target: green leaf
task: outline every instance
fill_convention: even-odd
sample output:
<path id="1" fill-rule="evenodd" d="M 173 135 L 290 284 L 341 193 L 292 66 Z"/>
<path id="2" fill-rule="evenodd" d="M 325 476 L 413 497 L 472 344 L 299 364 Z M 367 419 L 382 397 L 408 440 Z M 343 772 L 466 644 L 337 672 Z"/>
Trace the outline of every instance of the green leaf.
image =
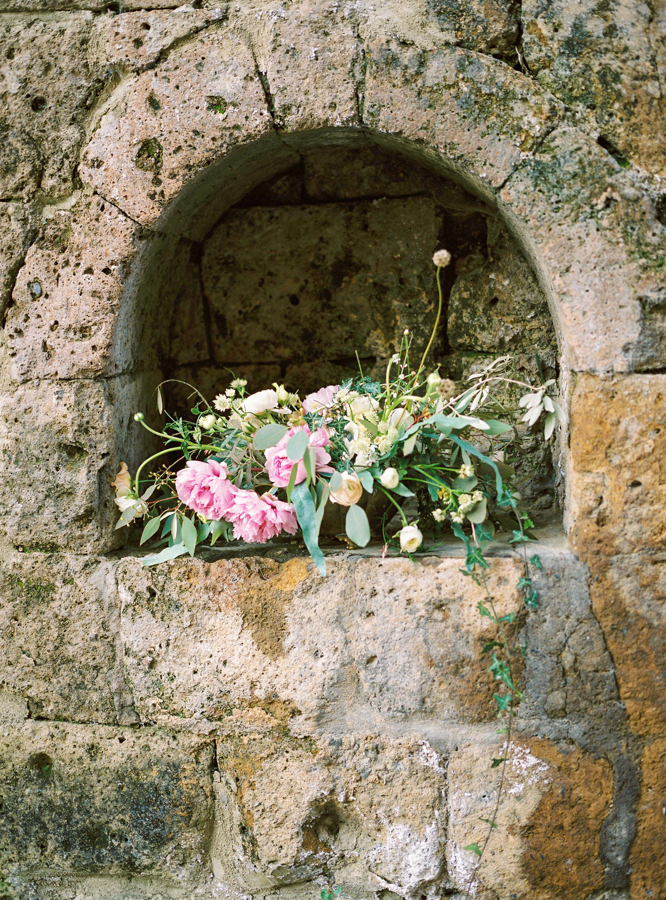
<path id="1" fill-rule="evenodd" d="M 480 600 L 477 605 L 477 609 L 481 616 L 491 618 L 494 622 L 494 616 Z M 498 643 L 497 646 L 501 646 Z"/>
<path id="2" fill-rule="evenodd" d="M 315 477 L 316 465 L 316 452 L 314 448 L 307 446 L 303 458 L 304 466 L 306 474 L 306 482 L 308 486 L 312 483 Z"/>
<path id="3" fill-rule="evenodd" d="M 371 494 L 373 493 L 374 485 L 374 479 L 370 471 L 366 469 L 364 470 L 360 470 L 356 469 L 356 472 L 363 487 L 365 491 Z"/>
<path id="4" fill-rule="evenodd" d="M 479 817 L 479 820 L 490 826 L 490 827 L 494 829 L 498 827 L 496 823 L 492 820 L 487 818 L 481 817 Z"/>
<path id="5" fill-rule="evenodd" d="M 296 483 L 296 479 L 298 475 L 298 466 L 296 463 L 291 469 L 289 481 L 286 489 L 287 501 L 291 503 L 291 497 Z"/>
<path id="6" fill-rule="evenodd" d="M 474 476 L 463 478 L 459 476 L 453 480 L 451 487 L 455 490 L 467 492 L 475 488 L 478 483 L 478 479 Z"/>
<path id="7" fill-rule="evenodd" d="M 477 843 L 473 843 L 464 847 L 463 849 L 474 853 L 481 858 L 482 852 Z"/>
<path id="8" fill-rule="evenodd" d="M 543 569 L 543 566 L 539 556 L 536 554 L 531 557 L 529 561 L 531 565 L 533 565 L 536 569 L 541 570 Z"/>
<path id="9" fill-rule="evenodd" d="M 137 509 L 133 506 L 128 507 L 122 512 L 114 530 L 118 529 L 129 524 L 133 520 L 137 514 Z"/>
<path id="10" fill-rule="evenodd" d="M 389 489 L 394 493 L 400 496 L 405 497 L 411 497 L 415 496 L 413 492 L 408 489 L 404 484 L 398 483 L 396 487 Z"/>
<path id="11" fill-rule="evenodd" d="M 506 760 L 503 758 L 493 758 L 491 762 L 491 768 L 496 768 L 503 764 Z"/>
<path id="12" fill-rule="evenodd" d="M 372 422 L 364 418 L 361 418 L 361 421 L 364 426 L 370 433 L 373 437 L 377 437 L 379 433 L 377 426 Z"/>
<path id="13" fill-rule="evenodd" d="M 305 430 L 298 430 L 289 440 L 286 445 L 287 455 L 290 460 L 296 462 L 300 461 L 303 457 L 308 446 L 309 436 Z"/>
<path id="14" fill-rule="evenodd" d="M 194 556 L 197 540 L 197 528 L 191 520 L 185 517 L 183 517 L 181 524 L 182 541 L 191 557 Z"/>
<path id="15" fill-rule="evenodd" d="M 348 537 L 359 547 L 364 547 L 369 543 L 371 535 L 370 528 L 367 516 L 364 510 L 356 504 L 349 506 L 345 520 L 345 530 Z"/>
<path id="16" fill-rule="evenodd" d="M 477 457 L 491 467 L 495 473 L 496 479 L 496 489 L 498 494 L 500 494 L 503 486 L 502 477 L 496 463 L 491 459 L 485 455 L 470 443 L 451 434 L 449 440 L 460 447 L 462 451 Z"/>
<path id="17" fill-rule="evenodd" d="M 142 566 L 147 567 L 161 563 L 170 560 L 174 559 L 188 552 L 184 544 L 180 542 L 164 549 L 157 555 L 146 557 L 142 560 Z"/>
<path id="18" fill-rule="evenodd" d="M 509 431 L 513 430 L 511 425 L 507 423 L 497 420 L 489 419 L 485 422 L 489 427 L 485 432 L 486 435 L 493 436 L 503 434 Z"/>
<path id="19" fill-rule="evenodd" d="M 257 430 L 253 439 L 254 448 L 259 451 L 263 451 L 276 445 L 284 436 L 289 431 L 286 426 L 279 424 L 268 424 Z"/>
<path id="20" fill-rule="evenodd" d="M 489 429 L 485 421 L 477 417 L 459 416 L 448 416 L 441 414 L 436 414 L 426 421 L 433 424 L 441 431 L 447 428 L 461 430 L 467 427 L 473 427 L 483 431 L 489 434 Z"/>
<path id="21" fill-rule="evenodd" d="M 197 527 L 197 543 L 201 543 L 203 541 L 209 536 L 211 529 L 211 522 L 201 522 Z"/>
<path id="22" fill-rule="evenodd" d="M 210 523 L 211 527 L 210 526 L 211 547 L 215 544 L 220 535 L 226 532 L 228 525 L 226 521 L 219 520 L 221 521 L 214 521 Z"/>
<path id="23" fill-rule="evenodd" d="M 291 493 L 291 501 L 294 506 L 297 518 L 302 531 L 305 544 L 312 558 L 322 575 L 326 575 L 326 565 L 324 556 L 318 544 L 318 532 L 317 517 L 315 505 L 306 483 L 303 481 L 294 487 Z"/>
<path id="24" fill-rule="evenodd" d="M 141 496 L 141 500 L 147 501 L 152 495 L 157 488 L 157 484 L 151 484 Z"/>
<path id="25" fill-rule="evenodd" d="M 165 537 L 171 530 L 174 514 L 172 513 L 167 515 L 164 521 L 161 533 L 161 537 Z"/>
<path id="26" fill-rule="evenodd" d="M 159 528 L 160 524 L 160 517 L 158 516 L 149 520 L 144 527 L 140 540 L 140 544 L 142 544 L 155 534 Z"/>
<path id="27" fill-rule="evenodd" d="M 340 472 L 334 471 L 332 475 L 329 483 L 331 492 L 337 491 L 341 487 L 342 483 L 342 476 Z"/>
<path id="28" fill-rule="evenodd" d="M 470 510 L 466 514 L 467 519 L 474 524 L 480 524 L 484 522 L 487 516 L 487 501 L 485 497 L 480 501 Z"/>
<path id="29" fill-rule="evenodd" d="M 330 492 L 330 486 L 324 483 L 317 509 L 316 517 L 317 529 L 319 531 L 324 514 L 326 505 Z M 320 482 L 317 487 L 318 494 L 322 483 Z"/>

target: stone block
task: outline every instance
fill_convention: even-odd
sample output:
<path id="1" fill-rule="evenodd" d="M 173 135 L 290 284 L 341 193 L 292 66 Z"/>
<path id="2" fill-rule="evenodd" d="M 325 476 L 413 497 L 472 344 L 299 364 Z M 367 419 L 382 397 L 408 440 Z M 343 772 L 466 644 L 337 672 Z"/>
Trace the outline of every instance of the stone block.
<path id="1" fill-rule="evenodd" d="M 467 0 L 463 3 L 452 0 L 428 0 L 428 7 L 445 39 L 458 46 L 474 51 L 499 57 L 512 59 L 515 55 L 515 47 L 519 37 L 520 20 L 515 7 L 507 0 Z"/>
<path id="2" fill-rule="evenodd" d="M 611 559 L 593 559 L 590 563 L 593 575 L 590 588 L 595 613 L 604 631 L 609 651 L 612 656 L 620 696 L 627 710 L 631 729 L 642 736 L 662 734 L 666 731 L 666 711 L 664 700 L 666 693 L 666 560 L 663 553 L 653 554 L 636 552 Z"/>
<path id="3" fill-rule="evenodd" d="M 3 828 L 0 837 L 0 866 L 9 885 L 29 879 L 31 875 L 106 874 L 139 876 L 155 871 L 171 882 L 171 889 L 195 881 L 203 872 L 206 835 L 212 814 L 211 744 L 204 739 L 155 731 L 28 721 L 21 726 L 3 726 L 0 732 L 0 789 L 3 801 Z"/>
<path id="4" fill-rule="evenodd" d="M 250 707 L 264 709 L 275 722 L 289 721 L 292 732 L 309 734 L 340 726 L 349 716 L 361 718 L 370 727 L 382 727 L 382 723 L 406 723 L 432 716 L 441 722 L 490 720 L 494 715 L 493 680 L 481 650 L 491 631 L 476 607 L 484 592 L 460 573 L 459 559 L 425 561 L 417 567 L 405 559 L 329 560 L 330 574 L 322 580 L 305 557 L 281 563 L 259 557 L 206 563 L 196 558 L 142 570 L 137 559 L 119 562 L 118 587 L 122 603 L 122 639 L 128 676 L 142 721 L 175 725 L 195 716 L 207 719 L 213 728 L 222 728 Z M 520 565 L 516 559 L 496 559 L 489 579 L 498 609 L 513 610 Z"/>
<path id="5" fill-rule="evenodd" d="M 401 42 L 384 35 L 370 36 L 365 44 L 367 67 L 364 92 L 363 124 L 380 131 L 403 134 L 412 140 L 425 143 L 474 176 L 481 190 L 483 185 L 498 187 L 504 183 L 524 154 L 535 149 L 546 130 L 554 125 L 561 113 L 560 103 L 537 87 L 533 81 L 491 57 L 443 46 L 438 42 Z"/>
<path id="6" fill-rule="evenodd" d="M 0 197 L 9 198 L 32 194 L 38 187 L 41 193 L 56 198 L 72 191 L 72 179 L 90 110 L 102 85 L 89 65 L 88 54 L 94 16 L 88 11 L 41 15 L 1 16 L 0 21 L 0 43 L 6 50 L 0 85 L 0 94 L 3 98 L 4 128 L 10 132 L 9 143 L 0 156 L 0 168 L 8 182 L 0 187 Z"/>
<path id="7" fill-rule="evenodd" d="M 37 238 L 30 248 L 18 273 L 6 322 L 6 330 L 12 377 L 18 381 L 39 378 L 82 378 L 119 372 L 118 360 L 110 364 L 114 343 L 123 342 L 116 328 L 122 293 L 137 248 L 132 244 L 137 226 L 109 203 L 96 196 L 83 196 L 69 209 L 57 209 L 43 221 Z"/>
<path id="8" fill-rule="evenodd" d="M 256 15 L 253 11 L 241 12 L 240 20 L 253 31 L 253 47 L 269 101 L 270 110 L 276 126 L 288 132 L 335 126 L 361 125 L 357 85 L 362 79 L 363 62 L 357 26 L 350 15 L 341 16 L 339 9 L 327 3 L 315 0 L 303 8 L 294 6 L 275 15 Z"/>
<path id="9" fill-rule="evenodd" d="M 9 301 L 15 278 L 35 233 L 35 218 L 33 210 L 26 204 L 10 202 L 0 202 L 0 317 L 4 317 L 4 313 Z"/>
<path id="10" fill-rule="evenodd" d="M 663 513 L 666 496 L 666 455 L 661 434 L 666 428 L 666 378 L 661 375 L 640 375 L 599 378 L 584 374 L 578 379 L 571 402 L 570 508 L 568 514 L 573 548 L 590 564 L 595 556 L 606 557 L 639 551 L 662 550 L 666 547 L 666 524 Z"/>
<path id="11" fill-rule="evenodd" d="M 379 152 L 373 145 L 355 148 L 339 147 L 330 148 L 324 152 L 304 154 L 304 181 L 307 200 L 337 202 L 346 200 L 409 196 L 427 191 L 430 179 L 424 171 L 393 156 Z"/>
<path id="12" fill-rule="evenodd" d="M 661 271 L 664 264 L 664 228 L 646 194 L 640 194 L 617 163 L 587 135 L 562 127 L 548 136 L 536 153 L 525 161 L 499 192 L 510 227 L 529 258 L 548 297 L 565 362 L 574 370 L 600 373 L 641 368 L 646 360 L 655 367 L 655 349 L 641 336 L 643 311 L 640 298 L 654 295 L 661 284 Z"/>
<path id="13" fill-rule="evenodd" d="M 0 520 L 3 533 L 12 544 L 27 549 L 64 549 L 82 552 L 104 552 L 120 545 L 125 537 L 114 529 L 118 515 L 111 483 L 123 459 L 134 469 L 146 445 L 140 426 L 132 420 L 134 412 L 148 406 L 148 398 L 157 381 L 155 374 L 149 373 L 136 379 L 123 377 L 104 382 L 82 381 L 29 383 L 0 398 L 0 455 L 2 459 L 4 489 L 0 503 Z"/>
<path id="14" fill-rule="evenodd" d="M 32 718 L 115 724 L 122 707 L 125 690 L 116 663 L 114 623 L 118 614 L 107 603 L 107 594 L 112 593 L 113 573 L 111 564 L 93 560 L 87 562 L 78 558 L 33 553 L 15 554 L 4 565 L 0 578 L 0 684 L 13 695 L 27 701 Z"/>
<path id="15" fill-rule="evenodd" d="M 289 739 L 218 742 L 218 763 L 221 777 L 218 786 L 218 820 L 210 851 L 216 876 L 237 890 L 252 891 L 265 890 L 315 877 L 334 867 L 337 881 L 352 896 L 364 896 L 387 888 L 405 898 L 413 898 L 445 881 L 446 804 L 444 763 L 426 740 L 411 739 L 352 733 L 322 737 L 317 745 L 300 746 Z M 239 827 L 247 833 L 246 841 L 239 840 Z"/>
<path id="16" fill-rule="evenodd" d="M 80 170 L 81 179 L 142 224 L 153 224 L 164 208 L 196 173 L 234 148 L 271 132 L 271 122 L 264 93 L 253 58 L 242 37 L 227 25 L 212 27 L 173 50 L 159 67 L 129 79 L 111 97 L 101 113 L 99 124 L 83 154 Z"/>
<path id="17" fill-rule="evenodd" d="M 642 780 L 641 793 L 637 811 L 638 828 L 636 837 L 632 845 L 630 859 L 631 870 L 630 889 L 631 900 L 664 900 L 666 896 L 666 861 L 664 857 L 663 849 L 666 838 L 666 818 L 664 814 L 664 799 L 666 795 L 666 741 L 662 736 L 646 745 L 642 760 Z"/>
<path id="18" fill-rule="evenodd" d="M 206 243 L 202 265 L 204 289 L 212 312 L 214 349 L 218 360 L 233 369 L 237 363 L 280 362 L 296 364 L 342 360 L 353 370 L 356 349 L 363 358 L 370 356 L 386 359 L 399 348 L 404 328 L 412 330 L 415 348 L 425 346 L 434 320 L 436 289 L 431 257 L 438 244 L 438 222 L 433 202 L 425 197 L 344 204 L 235 210 L 221 222 Z"/>
<path id="19" fill-rule="evenodd" d="M 492 820 L 501 778 L 501 765 L 491 769 L 491 760 L 503 754 L 501 738 L 490 738 L 485 742 L 466 743 L 453 753 L 448 762 L 448 833 L 447 856 L 450 878 L 457 889 L 464 890 L 471 883 L 475 895 L 512 897 L 522 900 L 586 897 L 603 887 L 603 867 L 599 859 L 603 823 L 611 807 L 612 791 L 612 772 L 609 764 L 567 744 L 560 745 L 544 740 L 529 740 L 517 736 L 510 744 L 500 808 L 488 847 L 480 861 L 475 853 L 464 848 L 473 843 L 482 846 L 489 827 L 483 820 Z"/>
<path id="20" fill-rule="evenodd" d="M 538 352 L 545 365 L 554 365 L 557 359 L 557 346 L 546 299 L 532 271 L 515 242 L 494 222 L 490 222 L 488 228 L 487 255 L 475 254 L 462 261 L 449 298 L 447 334 L 451 347 L 455 349 L 492 353 Z"/>
<path id="21" fill-rule="evenodd" d="M 528 0 L 522 4 L 523 51 L 526 65 L 537 81 L 598 128 L 615 157 L 624 157 L 656 174 L 666 172 L 666 152 L 653 123 L 664 120 L 666 108 L 660 83 L 659 46 L 663 38 L 663 22 L 647 1 L 619 0 L 603 5 L 587 0 L 573 5 L 565 0 Z"/>
<path id="22" fill-rule="evenodd" d="M 93 39 L 96 62 L 100 68 L 104 66 L 119 67 L 125 70 L 141 70 L 153 64 L 176 43 L 200 32 L 210 25 L 224 18 L 223 3 L 217 8 L 195 9 L 190 5 L 181 5 L 175 9 L 156 9 L 152 8 L 133 12 L 123 12 L 119 14 L 106 14 L 96 19 Z M 123 3 L 123 9 L 127 9 L 129 4 Z"/>

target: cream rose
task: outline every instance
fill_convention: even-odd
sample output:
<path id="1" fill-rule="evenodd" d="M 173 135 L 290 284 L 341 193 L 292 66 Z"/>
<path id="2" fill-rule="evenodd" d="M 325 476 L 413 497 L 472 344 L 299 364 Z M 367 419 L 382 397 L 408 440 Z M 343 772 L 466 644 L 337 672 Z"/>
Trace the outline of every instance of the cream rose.
<path id="1" fill-rule="evenodd" d="M 404 527 L 399 533 L 401 550 L 403 552 L 413 552 L 417 550 L 422 543 L 423 539 L 423 535 L 416 525 L 409 525 Z"/>
<path id="2" fill-rule="evenodd" d="M 389 489 L 395 488 L 399 483 L 399 473 L 394 467 L 388 467 L 382 474 L 380 479 L 383 486 Z"/>
<path id="3" fill-rule="evenodd" d="M 247 397 L 243 403 L 243 409 L 248 413 L 257 415 L 277 407 L 278 405 L 278 393 L 274 390 L 268 389 L 253 394 Z"/>
<path id="4" fill-rule="evenodd" d="M 342 483 L 338 489 L 330 493 L 329 498 L 332 502 L 344 506 L 350 506 L 358 502 L 363 492 L 363 487 L 357 475 L 348 473 L 341 473 Z"/>
<path id="5" fill-rule="evenodd" d="M 131 489 L 131 477 L 129 473 L 127 464 L 125 462 L 121 462 L 121 467 L 115 478 L 115 480 L 111 483 L 115 490 L 116 496 L 119 498 L 126 497 L 129 493 Z"/>

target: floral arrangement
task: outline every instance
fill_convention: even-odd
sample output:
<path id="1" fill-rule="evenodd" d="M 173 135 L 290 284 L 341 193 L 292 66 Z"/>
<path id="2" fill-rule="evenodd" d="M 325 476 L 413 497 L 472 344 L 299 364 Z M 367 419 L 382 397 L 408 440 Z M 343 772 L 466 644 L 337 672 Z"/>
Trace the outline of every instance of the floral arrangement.
<path id="1" fill-rule="evenodd" d="M 471 376 L 468 388 L 456 395 L 454 383 L 425 368 L 442 313 L 441 271 L 452 259 L 445 249 L 432 257 L 437 270 L 439 304 L 430 340 L 417 365 L 410 360 L 410 335 L 405 332 L 398 352 L 390 359 L 381 383 L 361 374 L 338 385 L 330 385 L 302 399 L 281 385 L 247 395 L 245 381 L 237 378 L 211 404 L 199 393 L 191 421 L 170 417 L 161 433 L 149 428 L 140 412 L 134 418 L 163 440 L 166 447 L 141 464 L 133 479 L 124 462 L 113 484 L 121 513 L 117 528 L 146 518 L 140 543 L 153 539 L 164 549 L 143 561 L 146 566 L 195 552 L 198 545 L 223 539 L 262 543 L 282 534 L 300 533 L 322 576 L 327 570 L 319 542 L 322 525 L 334 510 L 343 535 L 355 546 L 367 546 L 374 526 L 386 543 L 399 542 L 400 552 L 415 553 L 424 541 L 420 520 L 425 514 L 436 532 L 451 529 L 469 548 L 487 545 L 498 527 L 514 529 L 514 539 L 532 525 L 526 515 L 518 511 L 519 493 L 512 488 L 511 455 L 523 431 L 545 416 L 545 438 L 549 437 L 564 414 L 551 395 L 553 380 L 536 387 L 508 376 L 512 357 L 503 357 Z M 515 408 L 507 408 L 497 389 L 508 384 L 525 391 Z M 175 455 L 175 460 L 143 477 L 146 467 L 165 455 Z M 421 503 L 416 516 L 407 513 L 416 495 Z M 399 530 L 387 534 L 388 523 L 399 515 Z M 158 411 L 163 412 L 162 393 L 158 387 Z"/>

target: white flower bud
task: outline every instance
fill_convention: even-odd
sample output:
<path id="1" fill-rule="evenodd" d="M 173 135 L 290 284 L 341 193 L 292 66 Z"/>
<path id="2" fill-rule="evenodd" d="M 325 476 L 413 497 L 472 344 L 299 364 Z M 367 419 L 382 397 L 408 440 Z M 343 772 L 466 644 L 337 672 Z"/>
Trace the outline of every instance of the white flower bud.
<path id="1" fill-rule="evenodd" d="M 423 540 L 423 535 L 416 525 L 409 525 L 404 527 L 399 533 L 401 552 L 414 552 L 419 548 Z"/>
<path id="2" fill-rule="evenodd" d="M 217 419 L 214 414 L 209 414 L 204 416 L 199 419 L 199 425 L 202 429 L 207 431 L 211 429 L 215 426 Z"/>
<path id="3" fill-rule="evenodd" d="M 449 265 L 452 259 L 451 255 L 449 251 L 444 249 L 439 249 L 433 256 L 433 262 L 435 266 L 439 268 L 443 268 Z"/>
<path id="4" fill-rule="evenodd" d="M 383 486 L 389 489 L 392 489 L 398 486 L 400 480 L 398 471 L 393 467 L 388 467 L 382 474 L 380 480 Z"/>
<path id="5" fill-rule="evenodd" d="M 428 385 L 433 388 L 437 388 L 441 384 L 442 380 L 441 375 L 440 377 L 439 372 L 436 371 L 429 374 L 426 380 Z"/>

